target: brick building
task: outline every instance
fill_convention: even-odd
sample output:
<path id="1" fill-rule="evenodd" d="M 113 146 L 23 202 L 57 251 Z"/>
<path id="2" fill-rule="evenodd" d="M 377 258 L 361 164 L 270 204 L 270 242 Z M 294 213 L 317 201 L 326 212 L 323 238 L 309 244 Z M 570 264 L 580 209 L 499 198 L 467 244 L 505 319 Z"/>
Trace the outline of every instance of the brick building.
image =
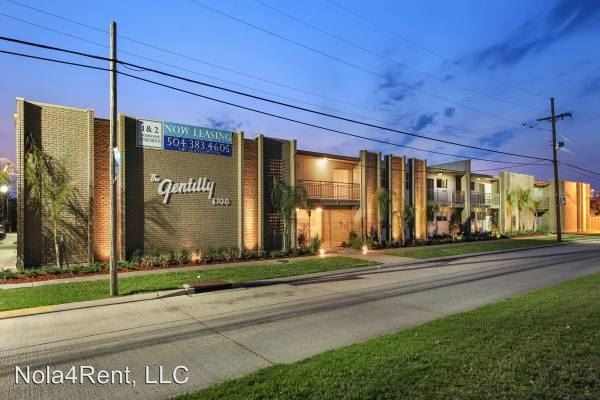
<path id="1" fill-rule="evenodd" d="M 308 198 L 308 209 L 296 211 L 290 235 L 292 245 L 318 234 L 325 247 L 335 247 L 348 240 L 352 232 L 363 238 L 369 236 L 395 242 L 410 237 L 425 239 L 436 230 L 444 231 L 450 214 L 458 212 L 462 223 L 469 220 L 474 231 L 489 229 L 489 218 L 503 203 L 500 193 L 506 179 L 472 173 L 469 160 L 427 167 L 427 161 L 392 154 L 384 155 L 363 150 L 353 157 L 298 150 L 296 140 L 281 140 L 260 135 L 252 139 L 245 137 L 243 132 L 230 132 L 120 114 L 118 118 L 117 141 L 121 160 L 117 180 L 117 256 L 126 260 L 135 250 L 164 252 L 184 248 L 193 250 L 211 247 L 233 247 L 250 250 L 268 250 L 280 248 L 282 239 L 282 224 L 270 201 L 270 184 L 274 178 L 304 189 Z M 72 203 L 61 219 L 61 241 L 66 262 L 71 264 L 107 260 L 109 253 L 109 122 L 95 117 L 94 111 L 16 99 L 17 168 L 22 172 L 31 143 L 35 143 L 49 156 L 65 161 L 75 191 Z M 20 173 L 17 188 L 18 263 L 25 266 L 54 264 L 53 240 L 48 220 L 38 205 L 31 201 L 25 175 Z M 399 216 L 408 206 L 415 212 L 412 230 L 402 226 Z M 437 225 L 428 220 L 427 204 L 433 200 L 440 205 Z M 590 208 L 580 207 L 577 221 L 584 223 Z M 511 215 L 501 211 L 502 222 Z"/>

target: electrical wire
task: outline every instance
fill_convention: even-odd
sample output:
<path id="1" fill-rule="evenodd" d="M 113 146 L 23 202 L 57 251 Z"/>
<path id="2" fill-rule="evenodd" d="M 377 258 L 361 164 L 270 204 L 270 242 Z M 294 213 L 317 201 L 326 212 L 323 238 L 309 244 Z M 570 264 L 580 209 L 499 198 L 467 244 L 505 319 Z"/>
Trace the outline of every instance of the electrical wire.
<path id="1" fill-rule="evenodd" d="M 152 68 L 139 65 L 123 61 L 115 60 L 121 65 L 126 65 L 183 81 L 200 85 L 242 96 L 306 112 L 368 127 L 432 141 L 487 152 L 512 156 L 516 157 L 549 161 L 548 159 L 536 156 L 519 154 L 469 145 L 442 139 L 433 138 L 415 133 L 368 123 L 319 111 L 306 108 L 266 98 L 208 83 L 199 81 Z M 0 36 L 0 40 L 51 50 L 82 56 L 105 61 L 110 61 L 109 58 L 63 48 L 36 43 L 19 39 L 11 38 Z"/>

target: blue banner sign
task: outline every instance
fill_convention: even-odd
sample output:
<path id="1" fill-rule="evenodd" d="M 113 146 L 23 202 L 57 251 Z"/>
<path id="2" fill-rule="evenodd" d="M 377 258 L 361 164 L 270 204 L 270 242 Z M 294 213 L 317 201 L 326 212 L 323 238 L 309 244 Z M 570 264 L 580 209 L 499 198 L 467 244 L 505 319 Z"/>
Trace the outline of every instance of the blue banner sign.
<path id="1" fill-rule="evenodd" d="M 232 144 L 233 132 L 201 127 L 169 122 L 164 122 L 164 135 L 188 139 L 198 139 L 208 141 L 228 144 Z"/>
<path id="2" fill-rule="evenodd" d="M 182 124 L 171 122 L 163 122 L 163 148 L 166 150 L 228 156 L 232 155 L 233 132 Z"/>

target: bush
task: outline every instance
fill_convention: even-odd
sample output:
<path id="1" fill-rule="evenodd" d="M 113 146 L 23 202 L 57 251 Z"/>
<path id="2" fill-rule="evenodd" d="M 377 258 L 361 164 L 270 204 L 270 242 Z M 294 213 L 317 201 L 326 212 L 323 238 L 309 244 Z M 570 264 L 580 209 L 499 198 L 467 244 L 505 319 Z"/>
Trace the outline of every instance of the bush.
<path id="1" fill-rule="evenodd" d="M 19 277 L 20 274 L 17 272 L 13 270 L 7 269 L 3 269 L 5 270 L 0 270 L 0 280 L 6 280 L 13 279 Z"/>
<path id="2" fill-rule="evenodd" d="M 176 263 L 180 265 L 182 265 L 189 264 L 191 260 L 191 254 L 189 250 L 185 249 L 181 249 L 174 253 L 174 258 Z"/>
<path id="3" fill-rule="evenodd" d="M 305 247 L 307 244 L 307 236 L 305 232 L 303 231 L 299 233 L 297 237 L 297 242 L 299 247 Z"/>
<path id="4" fill-rule="evenodd" d="M 143 252 L 142 250 L 138 248 L 133 251 L 130 257 L 129 261 L 134 264 L 140 265 L 142 263 L 143 257 Z"/>
<path id="5" fill-rule="evenodd" d="M 274 250 L 269 253 L 269 257 L 272 258 L 281 258 L 287 256 L 287 253 L 281 250 Z"/>
<path id="6" fill-rule="evenodd" d="M 311 252 L 316 253 L 320 250 L 322 242 L 318 234 L 317 234 L 311 238 L 310 248 Z"/>

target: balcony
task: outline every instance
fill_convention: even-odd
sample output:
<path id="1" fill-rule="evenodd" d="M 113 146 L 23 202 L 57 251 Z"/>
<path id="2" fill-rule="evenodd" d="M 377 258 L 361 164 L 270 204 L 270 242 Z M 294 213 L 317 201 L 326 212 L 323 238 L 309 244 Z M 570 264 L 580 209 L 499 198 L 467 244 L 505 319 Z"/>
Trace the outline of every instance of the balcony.
<path id="1" fill-rule="evenodd" d="M 360 200 L 360 185 L 358 184 L 307 180 L 300 180 L 297 184 L 305 189 L 308 199 L 321 200 L 347 201 L 348 200 L 356 201 Z"/>
<path id="2" fill-rule="evenodd" d="M 471 207 L 475 208 L 498 207 L 500 203 L 499 200 L 499 194 L 495 193 L 491 193 L 471 192 Z"/>
<path id="3" fill-rule="evenodd" d="M 427 200 L 430 201 L 430 200 L 435 201 L 438 205 L 445 206 L 456 207 L 460 207 L 464 206 L 464 201 L 465 199 L 464 192 L 460 191 L 456 192 L 456 191 L 441 189 L 427 189 Z"/>

